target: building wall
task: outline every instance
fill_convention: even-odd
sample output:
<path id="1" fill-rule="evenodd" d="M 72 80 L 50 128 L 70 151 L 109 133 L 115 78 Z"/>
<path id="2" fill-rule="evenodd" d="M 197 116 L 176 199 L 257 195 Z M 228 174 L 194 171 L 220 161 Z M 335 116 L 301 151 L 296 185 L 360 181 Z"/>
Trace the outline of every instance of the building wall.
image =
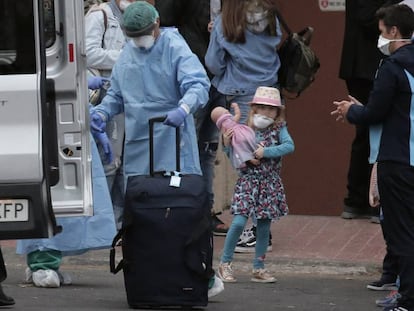
<path id="1" fill-rule="evenodd" d="M 283 158 L 282 176 L 284 183 L 291 214 L 312 215 L 341 215 L 343 199 L 346 194 L 346 178 L 350 153 L 350 148 L 355 128 L 347 123 L 338 122 L 329 114 L 334 109 L 333 100 L 346 98 L 347 92 L 344 81 L 338 78 L 339 66 L 344 27 L 344 11 L 325 11 L 320 9 L 319 2 L 330 3 L 333 7 L 344 1 L 302 0 L 290 0 L 280 2 L 280 10 L 291 29 L 296 32 L 307 26 L 312 26 L 315 30 L 311 45 L 316 52 L 320 59 L 321 66 L 316 79 L 312 86 L 297 99 L 287 101 L 287 113 L 288 129 L 295 143 L 295 152 Z M 226 159 L 220 153 L 216 174 L 215 186 L 216 196 L 216 209 L 228 205 L 233 187 L 235 176 Z"/>

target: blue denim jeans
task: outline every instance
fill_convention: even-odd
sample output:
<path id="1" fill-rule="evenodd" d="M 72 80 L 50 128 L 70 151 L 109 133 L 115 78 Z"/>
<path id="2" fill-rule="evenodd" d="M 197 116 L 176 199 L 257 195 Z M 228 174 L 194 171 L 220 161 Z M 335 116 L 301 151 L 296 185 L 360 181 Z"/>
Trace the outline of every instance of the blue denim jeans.
<path id="1" fill-rule="evenodd" d="M 247 222 L 248 218 L 244 216 L 240 215 L 235 215 L 232 222 L 230 227 L 226 236 L 223 251 L 221 258 L 221 262 L 224 263 L 232 262 L 235 248 L 237 244 L 239 238 Z M 253 269 L 264 269 L 264 261 L 265 255 L 269 241 L 271 219 L 258 219 L 257 222 L 256 233 L 256 237 L 255 256 L 253 262 Z"/>
<path id="2" fill-rule="evenodd" d="M 197 136 L 198 137 L 198 141 L 200 164 L 204 180 L 209 197 L 210 205 L 211 208 L 214 203 L 213 181 L 214 179 L 214 167 L 218 148 L 219 132 L 215 123 L 211 120 L 210 115 L 212 109 L 217 106 L 224 106 L 224 96 L 217 92 L 216 88 L 211 87 L 209 95 L 209 101 L 205 107 L 197 111 L 195 115 Z"/>

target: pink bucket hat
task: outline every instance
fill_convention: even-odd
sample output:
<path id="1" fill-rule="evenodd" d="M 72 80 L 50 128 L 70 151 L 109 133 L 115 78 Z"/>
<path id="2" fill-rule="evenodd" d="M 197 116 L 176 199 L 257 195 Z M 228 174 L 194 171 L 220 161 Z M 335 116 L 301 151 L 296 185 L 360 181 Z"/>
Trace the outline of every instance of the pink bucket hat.
<path id="1" fill-rule="evenodd" d="M 278 107 L 283 107 L 281 100 L 280 93 L 278 89 L 273 87 L 258 87 L 252 100 L 249 104 L 257 104 L 273 106 Z"/>

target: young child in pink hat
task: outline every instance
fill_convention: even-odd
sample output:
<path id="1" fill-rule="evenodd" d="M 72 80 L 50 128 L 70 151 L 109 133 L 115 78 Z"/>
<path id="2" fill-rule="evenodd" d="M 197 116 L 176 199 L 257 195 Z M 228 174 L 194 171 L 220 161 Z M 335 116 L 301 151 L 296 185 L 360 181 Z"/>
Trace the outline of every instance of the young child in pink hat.
<path id="1" fill-rule="evenodd" d="M 281 170 L 281 157 L 294 151 L 294 143 L 288 132 L 285 119 L 284 107 L 281 102 L 279 89 L 271 87 L 259 87 L 256 91 L 254 98 L 250 103 L 250 110 L 247 125 L 255 132 L 256 146 L 253 152 L 254 158 L 248 161 L 245 166 L 238 169 L 239 178 L 236 183 L 231 206 L 231 211 L 234 216 L 225 240 L 224 246 L 217 274 L 224 282 L 236 282 L 231 265 L 236 245 L 250 215 L 257 218 L 255 253 L 251 281 L 263 283 L 271 283 L 276 281 L 275 277 L 264 268 L 265 254 L 268 246 L 271 221 L 287 214 L 288 210 L 285 193 L 280 174 Z M 232 148 L 232 138 L 237 131 L 231 127 L 223 132 L 223 143 L 225 147 Z"/>

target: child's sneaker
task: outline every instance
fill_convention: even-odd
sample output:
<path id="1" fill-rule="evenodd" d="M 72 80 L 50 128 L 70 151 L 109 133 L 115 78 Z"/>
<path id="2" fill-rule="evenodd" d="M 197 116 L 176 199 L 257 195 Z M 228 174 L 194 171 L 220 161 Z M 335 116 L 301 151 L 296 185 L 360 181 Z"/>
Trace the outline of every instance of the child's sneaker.
<path id="1" fill-rule="evenodd" d="M 238 280 L 233 276 L 233 272 L 232 268 L 231 263 L 220 263 L 218 268 L 217 273 L 218 277 L 224 282 L 235 282 Z"/>
<path id="2" fill-rule="evenodd" d="M 276 280 L 269 272 L 264 269 L 253 269 L 252 274 L 253 274 L 253 278 L 252 276 L 251 281 L 255 282 L 264 283 L 272 283 L 276 282 Z"/>

